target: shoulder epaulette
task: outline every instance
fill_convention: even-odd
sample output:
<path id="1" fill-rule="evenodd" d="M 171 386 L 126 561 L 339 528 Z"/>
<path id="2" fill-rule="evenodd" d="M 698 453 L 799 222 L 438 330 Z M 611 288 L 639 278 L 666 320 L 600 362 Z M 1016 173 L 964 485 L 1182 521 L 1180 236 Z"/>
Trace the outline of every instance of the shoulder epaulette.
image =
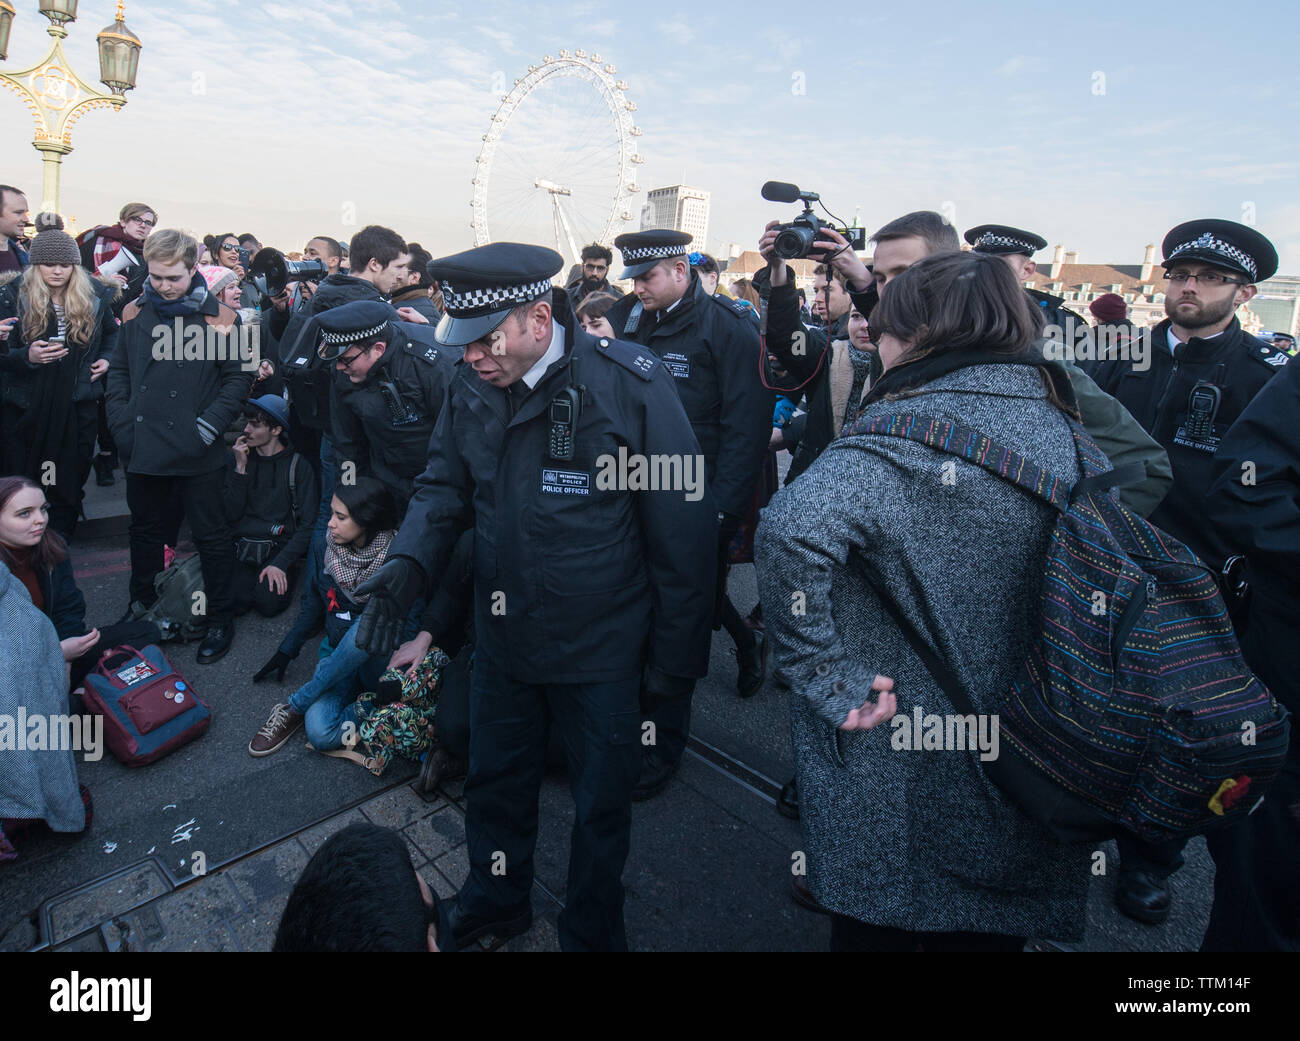
<path id="1" fill-rule="evenodd" d="M 757 316 L 751 305 L 739 300 L 716 293 L 711 299 L 721 307 L 727 313 L 736 318 L 743 318 L 747 316 Z"/>
<path id="2" fill-rule="evenodd" d="M 1257 362 L 1275 369 L 1279 368 L 1287 364 L 1291 356 L 1285 352 L 1253 336 L 1248 336 L 1244 344 L 1247 355 Z"/>
<path id="3" fill-rule="evenodd" d="M 437 346 L 421 341 L 417 341 L 409 337 L 404 347 L 407 354 L 420 359 L 427 363 L 432 364 L 436 363 L 440 355 L 440 351 Z"/>
<path id="4" fill-rule="evenodd" d="M 635 373 L 644 380 L 650 381 L 661 363 L 655 355 L 637 344 L 602 337 L 597 340 L 596 348 L 598 352 L 617 364 Z"/>

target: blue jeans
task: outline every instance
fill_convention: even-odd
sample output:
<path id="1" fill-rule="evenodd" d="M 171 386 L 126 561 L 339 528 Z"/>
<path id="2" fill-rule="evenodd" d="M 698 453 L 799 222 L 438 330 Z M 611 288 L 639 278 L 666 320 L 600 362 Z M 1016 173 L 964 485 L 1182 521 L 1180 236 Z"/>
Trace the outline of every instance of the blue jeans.
<path id="1" fill-rule="evenodd" d="M 349 629 L 336 648 L 330 648 L 328 638 L 322 641 L 320 648 L 321 656 L 311 679 L 291 695 L 288 702 L 292 709 L 305 717 L 305 728 L 308 740 L 316 750 L 325 751 L 342 747 L 345 724 L 352 723 L 351 733 L 356 734 L 357 717 L 354 703 L 360 692 L 368 686 L 373 689 L 387 659 L 373 657 L 355 646 L 355 625 Z"/>

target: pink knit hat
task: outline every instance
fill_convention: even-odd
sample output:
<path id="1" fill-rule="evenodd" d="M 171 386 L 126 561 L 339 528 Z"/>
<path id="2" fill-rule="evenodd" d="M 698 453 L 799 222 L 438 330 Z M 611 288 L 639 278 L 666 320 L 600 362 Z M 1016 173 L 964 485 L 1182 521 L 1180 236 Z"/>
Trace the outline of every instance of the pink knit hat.
<path id="1" fill-rule="evenodd" d="M 198 269 L 204 278 L 211 293 L 215 296 L 236 280 L 234 271 L 225 267 L 213 265 L 199 265 Z"/>

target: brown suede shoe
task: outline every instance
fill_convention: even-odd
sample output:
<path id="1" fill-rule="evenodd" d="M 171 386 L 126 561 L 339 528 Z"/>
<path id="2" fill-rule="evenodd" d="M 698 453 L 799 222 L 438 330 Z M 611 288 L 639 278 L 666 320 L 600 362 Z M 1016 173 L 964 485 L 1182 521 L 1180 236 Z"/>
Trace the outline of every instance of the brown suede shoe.
<path id="1" fill-rule="evenodd" d="M 287 704 L 279 703 L 274 706 L 267 722 L 250 742 L 249 749 L 250 755 L 257 757 L 267 756 L 278 750 L 303 724 L 303 716 L 291 709 Z"/>

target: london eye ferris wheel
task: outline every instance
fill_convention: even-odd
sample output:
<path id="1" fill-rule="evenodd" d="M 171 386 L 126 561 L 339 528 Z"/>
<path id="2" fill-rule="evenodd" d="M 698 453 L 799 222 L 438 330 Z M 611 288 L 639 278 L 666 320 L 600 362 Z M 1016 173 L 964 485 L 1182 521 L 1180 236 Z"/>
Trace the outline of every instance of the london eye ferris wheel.
<path id="1" fill-rule="evenodd" d="M 484 136 L 473 182 L 473 227 L 476 246 L 499 240 L 551 244 L 570 262 L 576 263 L 581 248 L 592 241 L 609 245 L 632 218 L 632 197 L 639 192 L 634 169 L 643 162 L 635 144 L 642 131 L 632 121 L 637 105 L 627 97 L 627 82 L 615 78 L 618 70 L 598 55 L 579 49 L 545 56 L 505 94 Z"/>

